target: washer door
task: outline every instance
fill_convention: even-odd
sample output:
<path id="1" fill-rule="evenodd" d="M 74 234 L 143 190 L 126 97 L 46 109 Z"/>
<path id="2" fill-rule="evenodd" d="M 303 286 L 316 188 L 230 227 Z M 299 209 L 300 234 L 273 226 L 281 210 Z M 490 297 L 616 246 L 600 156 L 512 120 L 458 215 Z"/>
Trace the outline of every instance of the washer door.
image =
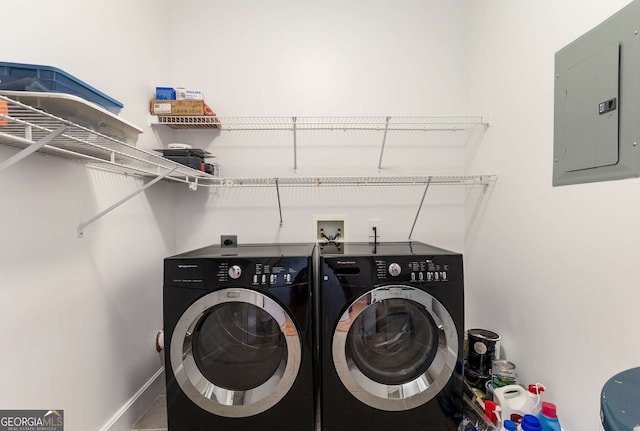
<path id="1" fill-rule="evenodd" d="M 301 361 L 301 349 L 300 336 L 290 316 L 277 302 L 259 292 L 240 288 L 215 291 L 197 300 L 186 310 L 177 323 L 171 339 L 170 355 L 172 370 L 181 389 L 193 402 L 205 410 L 216 415 L 228 417 L 246 417 L 260 413 L 270 408 L 283 398 L 293 385 L 299 370 Z"/>
<path id="2" fill-rule="evenodd" d="M 457 329 L 451 316 L 442 304 L 426 292 L 409 286 L 394 285 L 376 288 L 359 297 L 346 309 L 337 325 L 333 336 L 332 351 L 334 364 L 340 379 L 353 396 L 369 406 L 385 411 L 398 411 L 411 409 L 424 404 L 437 396 L 449 380 L 457 361 L 458 343 Z"/>

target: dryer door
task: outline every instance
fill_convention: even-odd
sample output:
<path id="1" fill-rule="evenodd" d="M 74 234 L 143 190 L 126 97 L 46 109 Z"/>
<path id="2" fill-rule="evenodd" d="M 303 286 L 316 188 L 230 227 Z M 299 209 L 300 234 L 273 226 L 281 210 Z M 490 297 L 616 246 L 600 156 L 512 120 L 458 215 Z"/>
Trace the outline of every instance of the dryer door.
<path id="1" fill-rule="evenodd" d="M 333 336 L 332 349 L 334 365 L 342 382 L 352 395 L 367 405 L 381 410 L 392 411 L 408 410 L 419 406 L 434 398 L 444 387 L 449 380 L 456 364 L 459 346 L 456 327 L 450 314 L 440 302 L 426 292 L 409 286 L 394 285 L 375 288 L 358 298 L 346 309 L 337 325 Z"/>
<path id="2" fill-rule="evenodd" d="M 301 359 L 301 346 L 299 333 L 288 313 L 275 301 L 259 292 L 240 288 L 212 292 L 193 303 L 183 314 L 176 325 L 171 339 L 170 354 L 172 370 L 178 383 L 185 394 L 201 408 L 216 415 L 228 417 L 247 417 L 263 412 L 277 403 L 291 388 L 299 371 Z"/>

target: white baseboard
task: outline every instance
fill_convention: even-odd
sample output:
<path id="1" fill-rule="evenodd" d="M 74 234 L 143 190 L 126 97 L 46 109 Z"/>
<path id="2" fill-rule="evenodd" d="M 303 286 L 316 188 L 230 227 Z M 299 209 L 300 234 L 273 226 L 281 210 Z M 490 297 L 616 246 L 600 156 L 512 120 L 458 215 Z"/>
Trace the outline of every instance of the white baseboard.
<path id="1" fill-rule="evenodd" d="M 130 431 L 138 420 L 164 390 L 165 386 L 164 377 L 164 367 L 162 367 L 128 400 L 99 431 Z"/>

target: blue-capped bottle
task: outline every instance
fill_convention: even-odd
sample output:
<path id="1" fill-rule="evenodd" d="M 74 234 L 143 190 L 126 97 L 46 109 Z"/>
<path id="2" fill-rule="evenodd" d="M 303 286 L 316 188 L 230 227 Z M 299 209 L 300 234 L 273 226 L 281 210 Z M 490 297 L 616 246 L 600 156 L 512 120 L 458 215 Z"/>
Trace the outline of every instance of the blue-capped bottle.
<path id="1" fill-rule="evenodd" d="M 529 414 L 523 416 L 521 423 L 521 427 L 522 431 L 542 431 L 542 427 L 540 422 L 537 417 Z"/>
<path id="2" fill-rule="evenodd" d="M 517 429 L 517 423 L 507 419 L 508 420 L 504 420 L 502 424 L 502 431 L 516 431 Z"/>
<path id="3" fill-rule="evenodd" d="M 542 406 L 540 411 L 537 416 L 540 422 L 542 427 L 542 431 L 561 431 L 561 427 L 558 419 L 556 409 L 556 405 L 552 403 L 548 402 L 542 402 Z"/>

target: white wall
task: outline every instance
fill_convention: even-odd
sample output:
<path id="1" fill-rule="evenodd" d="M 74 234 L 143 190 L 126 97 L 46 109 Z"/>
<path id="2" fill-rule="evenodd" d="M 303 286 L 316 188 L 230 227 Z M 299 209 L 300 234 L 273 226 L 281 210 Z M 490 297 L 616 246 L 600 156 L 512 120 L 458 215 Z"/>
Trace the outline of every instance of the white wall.
<path id="1" fill-rule="evenodd" d="M 3 47 L 3 60 L 56 65 L 124 102 L 123 118 L 143 126 L 145 122 L 148 98 L 154 85 L 176 85 L 202 89 L 211 107 L 221 115 L 402 115 L 491 114 L 491 126 L 477 147 L 464 144 L 474 136 L 389 136 L 382 173 L 464 173 L 470 152 L 474 155 L 470 173 L 496 173 L 500 178 L 479 209 L 462 191 L 430 191 L 413 238 L 465 251 L 468 325 L 499 331 L 507 357 L 518 365 L 522 382 L 542 381 L 548 388 L 547 399 L 557 403 L 566 429 L 596 429 L 600 387 L 613 373 L 637 365 L 638 352 L 630 324 L 638 297 L 633 288 L 640 275 L 633 258 L 638 240 L 634 210 L 638 206 L 635 180 L 551 188 L 553 53 L 629 2 L 625 1 L 463 1 L 345 2 L 253 1 L 113 2 L 41 1 L 6 5 L 14 16 L 30 16 L 28 29 L 21 20 L 4 20 L 5 33 L 18 36 Z M 368 218 L 381 218 L 382 240 L 406 239 L 423 188 L 282 189 L 284 226 L 280 227 L 275 190 L 237 188 L 188 192 L 181 186 L 157 185 L 90 227 L 84 240 L 74 237 L 77 225 L 141 184 L 135 179 L 89 171 L 74 163 L 36 155 L 1 174 L 0 272 L 2 279 L 0 341 L 9 353 L 2 356 L 3 388 L 0 399 L 3 408 L 65 408 L 68 430 L 99 429 L 162 365 L 151 345 L 155 331 L 161 324 L 161 261 L 166 254 L 216 242 L 220 234 L 237 233 L 242 241 L 311 241 L 314 214 L 346 214 L 352 240 L 366 240 Z M 178 132 L 146 128 L 139 145 L 148 148 L 174 141 L 184 141 L 217 154 L 225 175 L 293 175 L 290 136 L 239 132 Z M 328 136 L 300 136 L 298 175 L 376 174 L 380 135 L 334 133 Z M 16 151 L 0 147 L 0 161 Z M 350 151 L 331 143 L 352 143 Z M 171 231 L 176 207 L 175 237 Z"/>
<path id="2" fill-rule="evenodd" d="M 162 258 L 174 252 L 173 213 L 170 188 L 160 183 L 85 229 L 85 239 L 77 239 L 76 226 L 143 185 L 141 180 L 86 169 L 78 163 L 36 154 L 0 173 L 0 344 L 3 350 L 0 360 L 1 380 L 0 405 L 4 409 L 65 409 L 66 431 L 97 430 L 110 423 L 112 418 L 163 365 L 154 348 L 155 332 L 161 327 Z M 160 23 L 167 22 L 167 2 L 147 1 L 38 1 L 1 3 L 4 39 L 1 60 L 56 66 L 83 80 L 124 103 L 123 118 L 144 127 L 149 97 L 155 83 L 167 79 L 169 62 L 164 51 L 170 37 L 155 30 Z M 156 146 L 153 134 L 146 128 L 139 145 L 150 147 Z M 15 154 L 17 149 L 1 146 L 0 162 Z M 129 429 L 127 423 L 119 423 L 120 429 Z"/>
<path id="3" fill-rule="evenodd" d="M 637 227 L 637 212 L 640 205 L 637 179 L 552 188 L 554 53 L 561 48 L 627 4 L 627 0 L 605 1 L 489 1 L 471 2 L 468 32 L 470 39 L 470 110 L 491 113 L 492 124 L 479 148 L 473 169 L 494 171 L 499 178 L 476 228 L 468 234 L 466 265 L 468 327 L 490 328 L 501 334 L 507 358 L 516 363 L 522 383 L 542 382 L 547 385 L 546 399 L 556 403 L 562 425 L 569 430 L 598 430 L 599 397 L 603 384 L 616 373 L 638 365 L 640 348 L 636 341 L 636 322 L 640 274 L 637 258 L 640 231 Z"/>
<path id="4" fill-rule="evenodd" d="M 384 1 L 329 1 L 318 2 L 279 0 L 270 2 L 189 0 L 172 5 L 172 15 L 191 18 L 176 23 L 173 42 L 173 81 L 166 84 L 203 90 L 208 104 L 221 116 L 281 116 L 466 115 L 466 34 L 460 31 L 466 12 L 464 1 L 406 1 L 392 4 Z M 407 240 L 424 187 L 379 188 L 281 189 L 284 224 L 280 227 L 275 189 L 228 189 L 179 194 L 177 238 L 179 251 L 218 241 L 221 234 L 238 234 L 240 242 L 267 241 L 315 241 L 313 221 L 316 215 L 347 215 L 346 237 L 350 240 L 368 241 L 368 219 L 378 218 L 382 240 Z M 345 132 L 299 133 L 298 140 L 298 170 L 293 172 L 292 134 L 276 132 L 182 132 L 162 137 L 167 141 L 182 141 L 217 154 L 224 176 L 348 175 L 376 175 L 383 133 Z M 462 174 L 465 169 L 465 134 L 419 133 L 389 133 L 381 174 Z M 464 246 L 464 190 L 443 193 L 435 189 L 430 191 L 412 237 L 459 250 Z"/>

